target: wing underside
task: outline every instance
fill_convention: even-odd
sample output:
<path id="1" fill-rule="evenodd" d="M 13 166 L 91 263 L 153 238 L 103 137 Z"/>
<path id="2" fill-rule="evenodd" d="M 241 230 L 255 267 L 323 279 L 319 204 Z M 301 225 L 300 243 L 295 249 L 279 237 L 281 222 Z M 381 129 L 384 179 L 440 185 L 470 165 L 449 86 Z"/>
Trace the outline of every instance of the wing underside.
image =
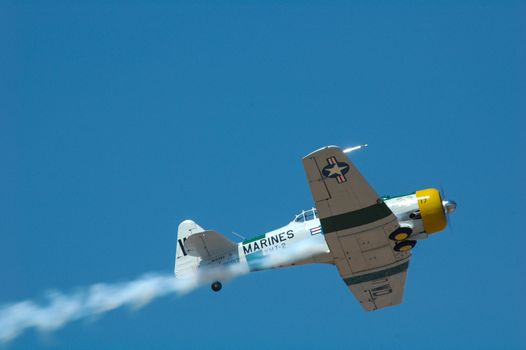
<path id="1" fill-rule="evenodd" d="M 393 250 L 394 242 L 389 239 L 389 234 L 399 227 L 398 221 L 387 205 L 380 200 L 377 194 L 346 155 L 338 147 L 330 146 L 314 152 L 304 158 L 303 162 L 310 188 L 318 210 L 325 237 L 341 277 L 367 311 L 401 303 L 410 254 L 406 252 L 397 252 Z"/>
<path id="2" fill-rule="evenodd" d="M 394 305 L 400 304 L 402 301 L 409 260 L 400 263 L 381 270 L 366 273 L 362 275 L 355 275 L 343 279 L 351 291 L 361 304 L 364 309 L 368 311 L 374 310 Z"/>

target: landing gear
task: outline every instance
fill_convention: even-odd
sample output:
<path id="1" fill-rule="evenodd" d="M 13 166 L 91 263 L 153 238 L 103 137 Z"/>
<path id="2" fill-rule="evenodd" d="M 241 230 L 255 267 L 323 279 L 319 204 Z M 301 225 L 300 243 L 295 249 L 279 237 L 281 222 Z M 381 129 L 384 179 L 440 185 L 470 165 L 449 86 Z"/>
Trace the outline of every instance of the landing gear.
<path id="1" fill-rule="evenodd" d="M 406 252 L 411 250 L 415 246 L 417 242 L 413 240 L 407 240 L 398 243 L 395 245 L 394 250 L 398 252 Z"/>
<path id="2" fill-rule="evenodd" d="M 412 231 L 412 229 L 407 227 L 400 227 L 397 229 L 389 235 L 389 238 L 394 241 L 399 242 L 406 240 L 411 235 Z"/>
<path id="3" fill-rule="evenodd" d="M 222 285 L 221 282 L 217 281 L 213 283 L 212 282 L 211 288 L 214 292 L 218 292 L 222 289 Z"/>

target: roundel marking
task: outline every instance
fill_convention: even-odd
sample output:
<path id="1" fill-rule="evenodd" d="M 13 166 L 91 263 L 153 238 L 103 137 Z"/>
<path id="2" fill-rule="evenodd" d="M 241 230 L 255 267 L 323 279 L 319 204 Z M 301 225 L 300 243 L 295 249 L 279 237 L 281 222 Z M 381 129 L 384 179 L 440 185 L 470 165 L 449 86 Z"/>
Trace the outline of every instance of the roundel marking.
<path id="1" fill-rule="evenodd" d="M 337 182 L 341 184 L 342 183 L 347 181 L 345 174 L 349 173 L 350 167 L 348 163 L 342 162 L 338 162 L 335 157 L 331 157 L 327 159 L 328 163 L 322 170 L 322 174 L 324 177 L 337 179 Z"/>

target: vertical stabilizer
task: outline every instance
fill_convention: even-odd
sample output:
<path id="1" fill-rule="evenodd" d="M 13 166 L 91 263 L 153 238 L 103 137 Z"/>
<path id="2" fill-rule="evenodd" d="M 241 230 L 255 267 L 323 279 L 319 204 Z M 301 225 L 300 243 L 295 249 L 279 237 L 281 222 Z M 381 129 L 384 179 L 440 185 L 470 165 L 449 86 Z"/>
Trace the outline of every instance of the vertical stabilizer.
<path id="1" fill-rule="evenodd" d="M 188 255 L 187 250 L 185 246 L 185 242 L 188 236 L 196 233 L 203 232 L 204 229 L 191 220 L 185 220 L 179 224 L 176 249 L 176 254 L 174 272 L 177 277 L 182 277 L 190 275 L 196 272 L 198 266 L 201 258 Z"/>

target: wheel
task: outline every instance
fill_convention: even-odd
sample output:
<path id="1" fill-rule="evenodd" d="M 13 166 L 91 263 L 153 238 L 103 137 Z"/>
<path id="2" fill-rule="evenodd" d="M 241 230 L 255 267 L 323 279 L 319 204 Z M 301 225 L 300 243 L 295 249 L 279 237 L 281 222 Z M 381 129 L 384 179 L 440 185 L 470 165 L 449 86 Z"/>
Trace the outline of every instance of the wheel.
<path id="1" fill-rule="evenodd" d="M 413 240 L 408 240 L 397 243 L 393 249 L 398 252 L 406 252 L 411 250 L 412 249 L 413 249 L 417 242 Z"/>
<path id="2" fill-rule="evenodd" d="M 407 227 L 399 227 L 399 228 L 392 232 L 389 236 L 390 239 L 394 241 L 400 242 L 406 240 L 411 235 L 412 231 L 412 229 Z"/>
<path id="3" fill-rule="evenodd" d="M 222 285 L 221 282 L 217 281 L 213 283 L 212 282 L 211 288 L 214 292 L 218 292 L 222 289 Z"/>

